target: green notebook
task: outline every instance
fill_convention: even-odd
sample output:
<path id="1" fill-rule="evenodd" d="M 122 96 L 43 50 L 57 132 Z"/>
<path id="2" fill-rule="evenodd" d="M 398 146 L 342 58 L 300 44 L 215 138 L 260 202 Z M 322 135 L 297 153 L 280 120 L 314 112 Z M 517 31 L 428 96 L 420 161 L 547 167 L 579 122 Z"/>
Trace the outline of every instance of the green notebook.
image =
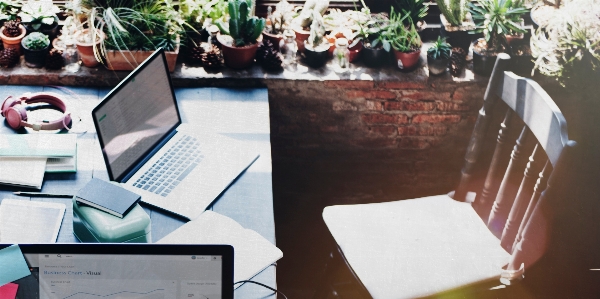
<path id="1" fill-rule="evenodd" d="M 76 172 L 77 168 L 77 134 L 52 134 L 38 133 L 36 134 L 0 134 L 0 157 L 47 157 L 45 172 Z"/>

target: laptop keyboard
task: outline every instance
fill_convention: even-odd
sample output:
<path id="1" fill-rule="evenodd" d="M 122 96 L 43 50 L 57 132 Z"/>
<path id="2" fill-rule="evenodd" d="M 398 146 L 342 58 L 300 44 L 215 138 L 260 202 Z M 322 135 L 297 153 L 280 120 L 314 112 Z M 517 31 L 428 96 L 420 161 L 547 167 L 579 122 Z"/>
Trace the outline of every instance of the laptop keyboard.
<path id="1" fill-rule="evenodd" d="M 200 151 L 199 141 L 195 138 L 190 136 L 185 135 L 178 141 L 133 184 L 135 187 L 155 193 L 165 197 L 170 194 L 177 185 L 201 162 L 204 157 Z"/>

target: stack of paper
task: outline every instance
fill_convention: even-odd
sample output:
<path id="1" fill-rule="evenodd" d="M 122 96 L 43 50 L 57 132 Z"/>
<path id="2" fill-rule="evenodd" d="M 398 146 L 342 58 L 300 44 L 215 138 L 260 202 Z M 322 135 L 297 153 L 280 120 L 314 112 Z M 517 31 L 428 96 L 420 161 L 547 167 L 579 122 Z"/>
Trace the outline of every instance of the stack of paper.
<path id="1" fill-rule="evenodd" d="M 0 205 L 0 243 L 10 244 L 27 243 L 55 243 L 61 226 L 63 217 L 66 209 L 65 205 L 61 203 L 43 202 L 36 201 L 9 199 L 3 199 Z"/>
<path id="2" fill-rule="evenodd" d="M 234 248 L 234 282 L 250 279 L 261 271 L 281 258 L 283 254 L 280 249 L 253 230 L 243 228 L 241 225 L 232 219 L 211 211 L 205 211 L 196 219 L 185 224 L 170 234 L 161 239 L 156 243 L 171 244 L 217 244 L 232 245 Z"/>

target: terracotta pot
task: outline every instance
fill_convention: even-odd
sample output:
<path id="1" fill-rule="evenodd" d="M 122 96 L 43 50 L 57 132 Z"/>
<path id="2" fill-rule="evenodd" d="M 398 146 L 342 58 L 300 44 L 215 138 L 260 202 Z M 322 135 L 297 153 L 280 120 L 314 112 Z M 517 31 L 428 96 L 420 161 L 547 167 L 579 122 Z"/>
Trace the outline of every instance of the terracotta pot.
<path id="1" fill-rule="evenodd" d="M 265 32 L 263 32 L 263 36 L 264 40 L 268 40 L 273 44 L 275 49 L 279 51 L 280 46 L 280 42 L 283 40 L 283 35 L 279 34 L 277 34 L 277 35 Z"/>
<path id="2" fill-rule="evenodd" d="M 394 49 L 393 51 L 397 62 L 398 68 L 404 70 L 411 70 L 417 66 L 419 61 L 421 51 L 419 50 L 411 52 L 401 52 Z"/>
<path id="3" fill-rule="evenodd" d="M 350 62 L 354 62 L 358 60 L 361 56 L 361 53 L 364 47 L 363 46 L 363 42 L 361 41 L 354 45 L 354 46 L 349 48 L 350 54 Z"/>
<path id="4" fill-rule="evenodd" d="M 116 70 L 118 71 L 123 70 L 128 71 L 133 70 L 153 53 L 155 51 L 129 51 L 107 50 L 106 57 L 105 56 L 106 63 L 105 65 L 107 69 L 112 70 Z M 175 69 L 177 57 L 179 53 L 179 44 L 177 44 L 177 48 L 173 51 L 166 51 L 165 53 L 168 66 L 170 72 L 173 72 Z"/>
<path id="5" fill-rule="evenodd" d="M 303 29 L 296 26 L 293 29 L 296 35 L 296 40 L 299 52 L 303 53 L 305 48 L 304 42 L 307 40 L 310 35 L 310 31 L 304 30 Z"/>
<path id="6" fill-rule="evenodd" d="M 259 39 L 253 44 L 248 45 L 241 47 L 236 47 L 232 45 L 232 41 L 230 36 L 218 34 L 217 37 L 218 41 L 221 43 L 222 47 L 221 49 L 226 66 L 236 69 L 241 69 L 249 67 L 253 64 L 258 47 L 259 42 L 262 41 L 262 36 L 259 36 Z"/>
<path id="7" fill-rule="evenodd" d="M 16 49 L 20 56 L 22 54 L 22 50 L 21 41 L 25 36 L 26 34 L 26 30 L 24 26 L 23 25 L 19 25 L 20 30 L 21 28 L 21 33 L 19 36 L 15 37 L 9 37 L 4 35 L 4 31 L 5 27 L 4 26 L 0 28 L 0 38 L 2 39 L 3 45 L 5 49 L 9 48 L 13 48 Z"/>
<path id="8" fill-rule="evenodd" d="M 94 54 L 94 44 L 99 47 L 101 42 L 104 37 L 103 33 L 99 34 L 98 40 L 94 43 L 89 43 L 79 41 L 79 36 L 89 33 L 89 29 L 84 29 L 84 30 L 77 32 L 75 36 L 76 44 L 79 55 L 83 65 L 90 68 L 97 67 L 100 63 L 96 58 Z"/>

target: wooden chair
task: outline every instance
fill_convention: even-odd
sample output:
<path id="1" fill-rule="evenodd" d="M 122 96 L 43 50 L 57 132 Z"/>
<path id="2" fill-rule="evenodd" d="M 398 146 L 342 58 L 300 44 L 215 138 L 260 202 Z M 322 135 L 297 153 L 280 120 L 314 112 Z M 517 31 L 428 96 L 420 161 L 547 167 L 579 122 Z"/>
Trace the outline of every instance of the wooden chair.
<path id="1" fill-rule="evenodd" d="M 329 206 L 324 209 L 323 218 L 339 249 L 333 252 L 322 287 L 317 292 L 314 298 L 325 298 L 344 289 L 355 298 L 408 298 L 434 296 L 458 289 L 459 298 L 465 298 L 465 287 L 480 285 L 480 290 L 488 293 L 491 286 L 501 285 L 499 279 L 509 281 L 521 278 L 524 270 L 535 264 L 547 249 L 552 217 L 543 204 L 552 196 L 560 196 L 564 187 L 555 178 L 563 176 L 576 144 L 568 139 L 565 119 L 555 104 L 543 89 L 535 82 L 505 71 L 510 58 L 507 54 L 500 54 L 488 85 L 467 152 L 460 182 L 455 191 L 443 195 L 381 203 Z M 482 149 L 486 140 L 485 136 L 493 119 L 492 112 L 506 106 L 509 108 L 500 127 L 497 143 L 491 160 L 482 158 Z M 333 281 L 338 266 L 346 267 L 357 282 L 355 287 L 344 286 Z M 477 171 L 488 162 L 484 184 L 480 182 L 481 190 L 473 190 Z M 514 146 L 509 143 L 510 130 L 521 131 Z M 496 105 L 500 98 L 506 105 Z M 513 128 L 514 122 L 524 126 Z"/>

